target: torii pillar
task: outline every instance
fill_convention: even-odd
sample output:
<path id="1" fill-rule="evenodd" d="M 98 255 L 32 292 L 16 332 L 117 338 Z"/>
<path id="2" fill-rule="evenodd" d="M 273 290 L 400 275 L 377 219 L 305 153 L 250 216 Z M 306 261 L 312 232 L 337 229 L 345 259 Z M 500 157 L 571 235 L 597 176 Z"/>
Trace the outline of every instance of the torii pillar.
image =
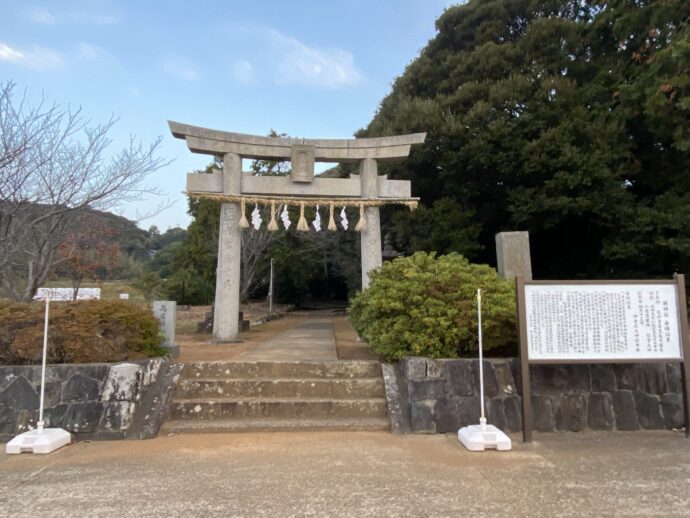
<path id="1" fill-rule="evenodd" d="M 410 198 L 411 190 L 410 181 L 392 180 L 377 175 L 377 160 L 396 160 L 409 156 L 411 145 L 424 143 L 426 133 L 377 138 L 345 139 L 302 139 L 258 136 L 212 130 L 169 121 L 172 136 L 185 139 L 190 151 L 223 157 L 224 169 L 210 174 L 188 173 L 187 178 L 187 192 L 201 194 L 284 196 L 311 196 L 319 198 L 331 198 L 337 206 L 338 198 L 352 197 L 365 199 Z M 223 201 L 221 205 L 213 335 L 216 342 L 231 342 L 237 340 L 239 328 L 241 250 L 240 203 Z M 369 285 L 369 272 L 382 265 L 382 253 L 379 208 L 374 206 L 363 209 L 366 225 L 361 234 L 362 289 Z M 292 160 L 291 177 L 264 177 L 242 173 L 242 158 L 270 160 Z M 314 160 L 325 162 L 359 163 L 359 177 L 343 179 L 314 177 Z"/>
<path id="2" fill-rule="evenodd" d="M 223 202 L 221 206 L 218 240 L 218 247 L 215 300 L 214 307 L 214 325 L 213 329 L 214 339 L 218 341 L 236 341 L 239 331 L 240 292 L 241 270 L 241 228 L 239 224 L 241 216 L 240 204 Z M 222 191 L 226 194 L 240 194 L 241 190 L 242 166 L 242 157 L 235 153 L 226 153 L 223 158 Z M 235 318 L 222 318 L 228 315 L 235 315 Z"/>
<path id="3" fill-rule="evenodd" d="M 382 263 L 382 245 L 380 223 L 380 213 L 378 207 L 365 207 L 364 212 L 366 225 L 365 229 L 361 231 L 361 264 L 362 286 L 363 290 L 369 286 L 369 272 L 374 269 L 380 267 Z M 362 197 L 368 199 L 374 199 L 378 197 L 378 184 L 377 164 L 376 160 L 372 158 L 364 158 L 359 165 Z"/>

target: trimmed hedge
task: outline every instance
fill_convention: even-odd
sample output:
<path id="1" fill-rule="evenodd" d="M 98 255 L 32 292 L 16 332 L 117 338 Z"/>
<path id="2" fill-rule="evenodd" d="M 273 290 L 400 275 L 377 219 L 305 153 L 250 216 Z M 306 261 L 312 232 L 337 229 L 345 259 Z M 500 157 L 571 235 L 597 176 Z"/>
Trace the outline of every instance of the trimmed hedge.
<path id="1" fill-rule="evenodd" d="M 166 355 L 166 350 L 161 347 L 163 338 L 159 331 L 159 325 L 150 308 L 129 302 L 103 300 L 99 301 L 51 302 L 48 340 L 48 363 L 74 363 L 113 362 Z M 10 365 L 40 363 L 42 354 L 44 315 L 44 303 L 22 303 L 0 300 L 0 364 Z"/>
<path id="2" fill-rule="evenodd" d="M 369 288 L 353 297 L 348 311 L 353 327 L 370 345 L 375 352 L 390 360 L 411 356 L 422 356 L 434 358 L 451 358 L 468 355 L 478 349 L 476 289 L 482 288 L 483 345 L 485 350 L 499 350 L 503 353 L 513 353 L 517 342 L 514 286 L 512 282 L 500 278 L 495 269 L 485 265 L 472 264 L 461 255 L 453 254 L 438 257 L 433 253 L 418 252 L 411 256 L 396 259 L 371 272 Z"/>

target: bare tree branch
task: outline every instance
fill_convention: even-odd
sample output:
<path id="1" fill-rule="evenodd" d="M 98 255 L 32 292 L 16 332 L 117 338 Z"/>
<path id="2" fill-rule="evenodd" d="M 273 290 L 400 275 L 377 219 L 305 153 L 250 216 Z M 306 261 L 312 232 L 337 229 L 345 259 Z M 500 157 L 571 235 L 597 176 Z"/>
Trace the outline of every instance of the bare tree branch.
<path id="1" fill-rule="evenodd" d="M 44 97 L 37 105 L 30 105 L 25 94 L 16 97 L 14 82 L 0 83 L 0 280 L 0 290 L 4 296 L 28 301 L 62 258 L 56 252 L 67 234 L 73 230 L 78 215 L 89 209 L 107 211 L 127 203 L 162 194 L 160 189 L 146 185 L 147 177 L 171 162 L 158 156 L 161 137 L 146 145 L 132 136 L 125 148 L 114 154 L 110 154 L 111 139 L 109 135 L 117 120 L 114 116 L 104 123 L 94 125 L 77 109 L 47 102 Z"/>

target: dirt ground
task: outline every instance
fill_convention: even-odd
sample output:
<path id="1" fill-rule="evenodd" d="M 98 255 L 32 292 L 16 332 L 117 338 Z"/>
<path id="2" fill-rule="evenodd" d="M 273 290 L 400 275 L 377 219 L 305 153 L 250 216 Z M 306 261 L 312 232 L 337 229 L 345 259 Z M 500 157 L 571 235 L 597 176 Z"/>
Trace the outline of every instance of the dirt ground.
<path id="1" fill-rule="evenodd" d="M 149 441 L 80 442 L 48 455 L 0 456 L 0 516 L 17 517 L 126 517 L 339 516 L 368 517 L 396 516 L 423 517 L 432 516 L 509 517 L 690 517 L 690 441 L 677 431 L 536 434 L 534 444 L 526 445 L 514 434 L 512 452 L 467 452 L 453 435 L 395 436 L 388 433 L 344 432 L 214 434 L 161 437 Z"/>
<path id="2" fill-rule="evenodd" d="M 212 335 L 196 332 L 198 322 L 202 321 L 206 313 L 211 310 L 211 306 L 195 306 L 188 309 L 181 308 L 177 310 L 176 340 L 180 347 L 179 361 L 185 362 L 198 361 L 225 361 L 234 359 L 240 354 L 250 350 L 258 344 L 288 330 L 309 317 L 310 311 L 294 311 L 286 313 L 282 318 L 251 326 L 249 331 L 241 332 L 238 343 L 226 344 L 212 344 Z M 376 359 L 367 344 L 357 341 L 357 334 L 351 326 L 344 311 L 332 310 L 332 316 L 338 358 L 343 360 L 362 359 Z M 253 323 L 267 313 L 265 305 L 255 304 L 243 306 L 244 317 Z"/>
<path id="3" fill-rule="evenodd" d="M 358 336 L 347 318 L 344 312 L 334 316 L 333 321 L 338 359 L 345 360 L 374 360 L 379 358 L 376 354 L 372 352 L 368 344 L 358 340 Z"/>

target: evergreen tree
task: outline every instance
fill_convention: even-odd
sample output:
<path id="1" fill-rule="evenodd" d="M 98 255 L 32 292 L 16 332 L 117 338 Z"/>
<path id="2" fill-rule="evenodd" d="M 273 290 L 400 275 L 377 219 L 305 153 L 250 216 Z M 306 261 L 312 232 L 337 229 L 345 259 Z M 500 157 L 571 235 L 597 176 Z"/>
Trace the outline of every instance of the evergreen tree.
<path id="1" fill-rule="evenodd" d="M 473 0 L 449 9 L 437 20 L 438 33 L 398 79 L 373 120 L 358 136 L 380 136 L 427 130 L 427 143 L 406 161 L 387 172 L 394 177 L 412 179 L 414 191 L 428 208 L 443 197 L 462 211 L 462 219 L 450 204 L 443 210 L 424 210 L 394 226 L 398 241 L 444 252 L 464 246 L 431 240 L 429 231 L 454 220 L 457 234 L 478 235 L 480 248 L 461 251 L 476 261 L 495 262 L 494 234 L 503 230 L 530 230 L 535 275 L 542 277 L 664 275 L 690 267 L 690 236 L 684 225 L 690 215 L 688 168 L 690 153 L 688 82 L 690 57 L 688 25 L 690 6 L 681 0 L 627 2 L 503 0 Z"/>

